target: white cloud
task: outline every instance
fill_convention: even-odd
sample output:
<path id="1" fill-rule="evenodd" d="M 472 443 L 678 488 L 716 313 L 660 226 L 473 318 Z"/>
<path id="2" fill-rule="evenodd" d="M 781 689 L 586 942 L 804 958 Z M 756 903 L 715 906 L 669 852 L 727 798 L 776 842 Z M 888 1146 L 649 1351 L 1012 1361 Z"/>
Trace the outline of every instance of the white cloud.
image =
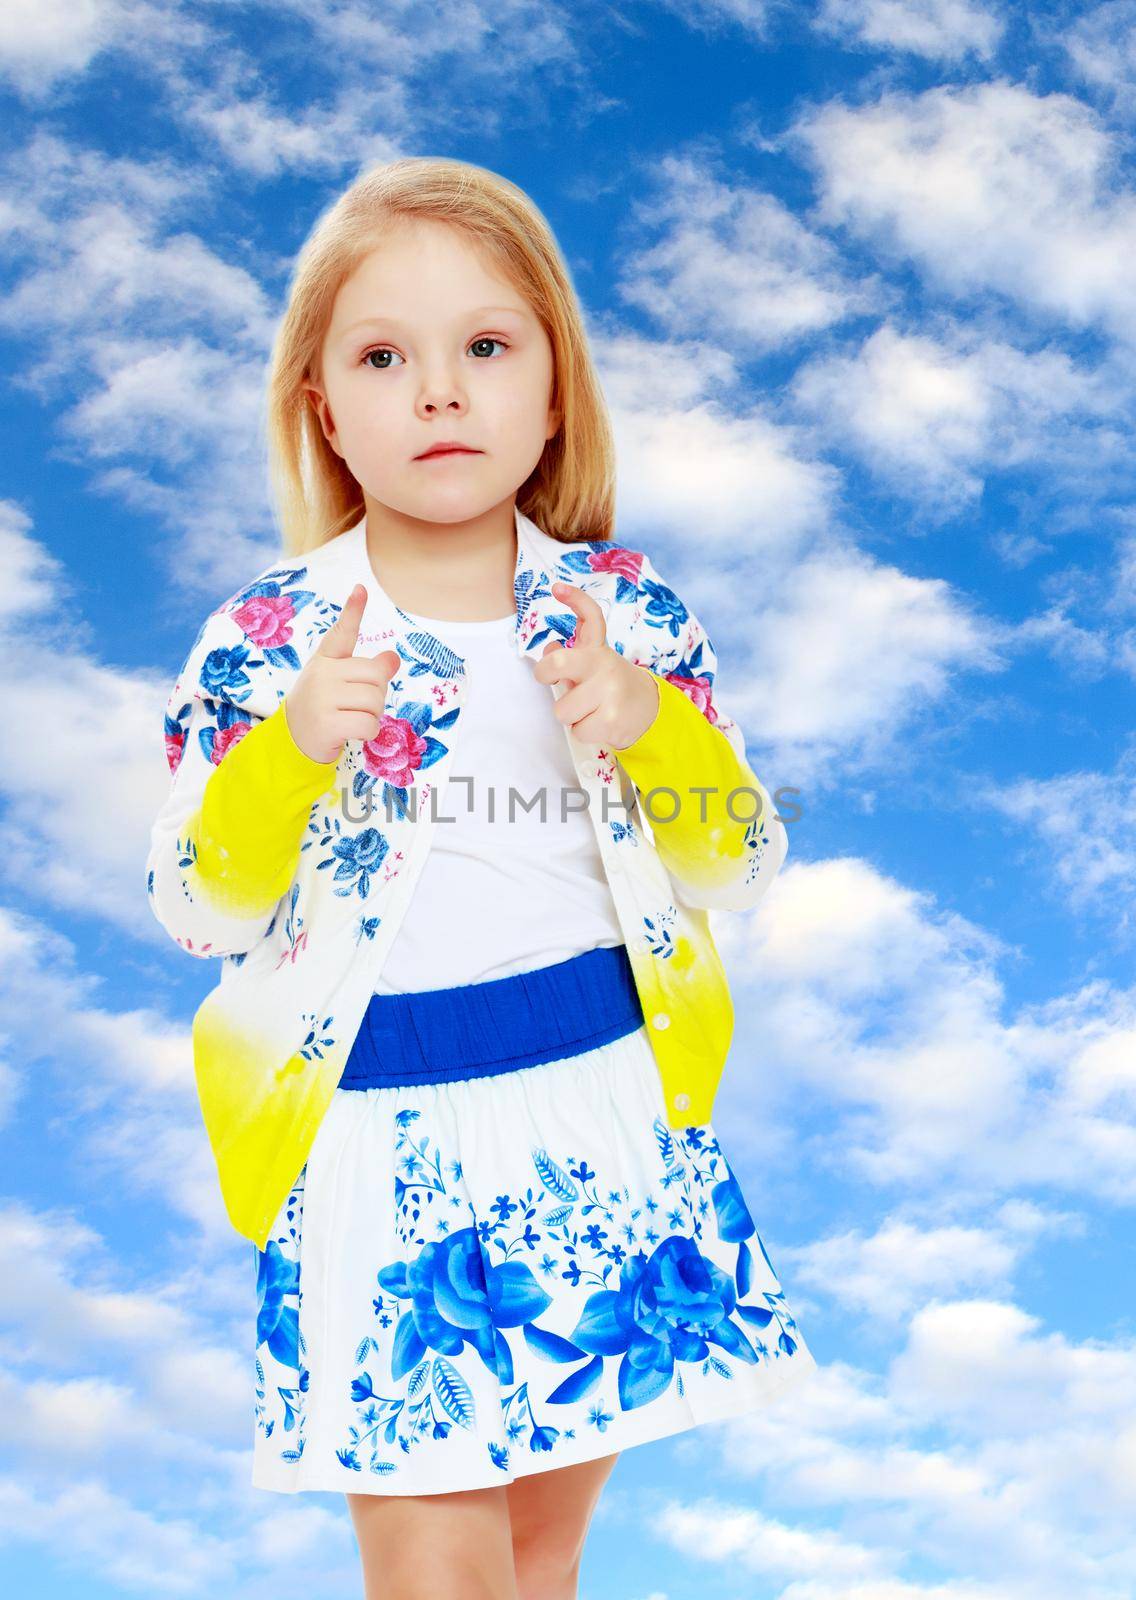
<path id="1" fill-rule="evenodd" d="M 891 92 L 858 107 L 831 101 L 800 116 L 789 139 L 815 167 L 820 192 L 815 221 L 846 227 L 853 236 L 874 242 L 885 254 L 910 259 L 932 286 L 961 297 L 1000 295 L 1018 309 L 1080 329 L 1103 329 L 1129 342 L 1136 338 L 1136 284 L 1126 264 L 1136 250 L 1136 199 L 1122 177 L 1121 151 L 1090 107 L 1064 93 L 1041 94 L 999 79 L 967 87 L 936 87 L 921 93 Z"/>
<path id="2" fill-rule="evenodd" d="M 1022 350 L 974 325 L 956 325 L 937 333 L 905 333 L 888 322 L 875 330 L 856 351 L 818 356 L 798 367 L 789 384 L 795 407 L 813 416 L 822 437 L 852 453 L 877 480 L 920 501 L 921 515 L 953 516 L 975 506 L 990 480 L 1008 472 L 1041 467 L 1068 499 L 1102 498 L 1128 482 L 1131 466 L 1121 420 L 1132 408 L 1131 382 L 1118 372 L 1091 370 L 1060 349 Z"/>
<path id="3" fill-rule="evenodd" d="M 8 78 L 17 90 L 30 97 L 44 96 L 58 80 L 84 71 L 98 54 L 127 37 L 133 7 L 122 0 L 6 0 L 0 11 L 0 74 Z"/>
<path id="4" fill-rule="evenodd" d="M 1123 634 L 1112 634 L 1103 627 L 1093 629 L 1082 626 L 1071 617 L 1064 602 L 1057 602 L 1028 617 L 1015 629 L 1014 636 L 1019 649 L 1031 643 L 1042 647 L 1060 665 L 1071 684 L 1099 678 L 1123 666 Z M 1135 658 L 1129 665 L 1129 671 L 1136 665 Z"/>
<path id="5" fill-rule="evenodd" d="M 10 1121 L 30 1087 L 27 1063 L 35 1063 L 38 1076 L 58 1074 L 67 1091 L 56 1107 L 55 1137 L 62 1153 L 64 1138 L 81 1163 L 86 1184 L 112 1184 L 124 1199 L 165 1204 L 217 1248 L 231 1235 L 195 1096 L 189 1025 L 172 1024 L 157 1008 L 122 1011 L 101 1003 L 105 980 L 77 966 L 75 945 L 64 935 L 22 913 L 0 905 L 0 996 L 8 1022 L 4 1040 L 9 1059 L 23 1063 L 18 1073 L 9 1065 L 5 1090 Z M 146 975 L 147 994 L 161 1000 L 161 974 L 152 962 L 138 969 Z"/>
<path id="6" fill-rule="evenodd" d="M 722 631 L 711 630 L 722 660 L 720 686 L 724 702 L 769 753 L 763 763 L 774 782 L 802 789 L 801 803 L 808 807 L 837 771 L 848 785 L 868 770 L 887 770 L 894 780 L 916 756 L 911 733 L 932 706 L 951 697 L 954 677 L 964 672 L 1000 671 L 1002 630 L 983 619 L 942 580 L 916 578 L 847 549 L 820 551 L 799 560 L 785 576 L 771 567 L 767 591 L 761 583 L 762 561 L 754 555 L 740 561 L 738 570 L 757 581 L 757 605 L 735 584 L 735 600 Z M 745 599 L 745 612 L 733 609 Z"/>
<path id="7" fill-rule="evenodd" d="M 195 1597 L 212 1592 L 235 1578 L 227 1539 L 209 1531 L 207 1520 L 180 1513 L 166 1517 L 141 1509 L 99 1479 L 81 1476 L 40 1488 L 12 1475 L 0 1481 L 0 1530 L 10 1543 L 35 1543 L 80 1580 L 92 1572 L 128 1593 Z"/>
<path id="8" fill-rule="evenodd" d="M 0 792 L 7 802 L 0 833 L 5 882 L 39 904 L 85 916 L 95 916 L 158 945 L 164 938 L 145 897 L 145 863 L 151 824 L 169 789 L 169 773 L 162 736 L 162 716 L 172 680 L 101 665 L 82 651 L 92 632 L 80 615 L 67 570 L 29 533 L 30 519 L 18 508 L 0 501 L 0 554 L 12 576 L 0 621 L 0 687 L 7 711 L 0 725 Z M 50 748 L 46 760 L 43 729 L 67 730 Z"/>
<path id="9" fill-rule="evenodd" d="M 639 226 L 660 234 L 657 242 L 626 255 L 616 287 L 623 301 L 644 311 L 667 336 L 699 336 L 753 352 L 777 349 L 877 306 L 879 291 L 850 279 L 832 243 L 810 230 L 774 195 L 730 186 L 716 178 L 705 162 L 668 154 L 652 169 L 657 182 L 650 198 L 640 199 L 634 209 Z M 698 359 L 697 346 L 688 344 L 688 361 Z"/>
<path id="10" fill-rule="evenodd" d="M 162 713 L 169 687 L 153 680 L 145 689 L 138 677 L 117 669 L 101 667 L 77 654 L 67 657 L 29 645 L 0 672 L 0 684 L 9 706 L 0 733 L 0 788 L 8 802 L 0 836 L 7 883 L 40 904 L 79 915 L 99 917 L 138 936 L 151 937 L 157 927 L 145 898 L 145 863 L 150 827 L 171 781 L 162 743 Z M 44 760 L 43 729 L 67 729 L 58 760 Z"/>
<path id="11" fill-rule="evenodd" d="M 801 1247 L 779 1252 L 792 1280 L 842 1308 L 863 1314 L 866 1323 L 886 1325 L 907 1317 L 926 1302 L 976 1290 L 1009 1292 L 1024 1256 L 1044 1234 L 1083 1232 L 1083 1220 L 1064 1212 L 1048 1212 L 1026 1201 L 1006 1202 L 988 1223 L 935 1222 L 943 1214 L 938 1196 L 926 1203 L 927 1225 L 903 1216 L 889 1216 L 870 1232 L 856 1226 L 826 1235 Z"/>
<path id="12" fill-rule="evenodd" d="M 1067 53 L 1069 64 L 1087 86 L 1108 98 L 1113 116 L 1131 115 L 1136 109 L 1136 5 L 1130 0 L 1106 0 L 1103 4 L 1078 8 L 1072 13 L 1067 27 L 1056 32 L 1055 40 Z"/>
<path id="13" fill-rule="evenodd" d="M 933 61 L 960 62 L 971 54 L 986 62 L 994 55 L 1004 32 L 1004 22 L 994 9 L 964 0 L 823 0 L 813 25 L 847 42 L 871 48 L 907 52 Z"/>
<path id="14" fill-rule="evenodd" d="M 6 580 L 0 595 L 0 629 L 13 628 L 9 636 L 0 638 L 7 659 L 14 662 L 23 630 L 30 629 L 38 636 L 49 635 L 61 609 L 73 611 L 76 595 L 64 563 L 50 553 L 43 544 L 30 537 L 32 519 L 11 501 L 0 501 L 0 560 Z"/>
<path id="15" fill-rule="evenodd" d="M 113 52 L 147 73 L 151 86 L 185 58 L 204 49 L 215 36 L 202 20 L 185 7 L 156 0 L 6 0 L 0 11 L 0 75 L 37 110 L 54 96 L 56 108 L 85 73 Z"/>
<path id="16" fill-rule="evenodd" d="M 1057 1334 L 1009 1300 L 959 1298 L 917 1310 L 905 1329 L 904 1342 L 878 1378 L 853 1361 L 825 1362 L 806 1389 L 787 1403 L 745 1414 L 717 1431 L 685 1436 L 674 1445 L 675 1459 L 699 1485 L 703 1495 L 652 1505 L 651 1518 L 661 1537 L 694 1562 L 775 1575 L 784 1600 L 1060 1600 L 1073 1589 L 1096 1600 L 1118 1600 L 1131 1580 L 1136 1440 L 1136 1349 L 1130 1340 Z M 752 1508 L 748 1479 L 760 1480 L 760 1511 Z M 714 1456 L 720 1456 L 721 1496 L 713 1496 Z M 923 1581 L 916 1575 L 929 1569 L 938 1581 Z"/>
<path id="17" fill-rule="evenodd" d="M 943 580 L 913 577 L 862 554 L 832 532 L 840 483 L 835 468 L 816 458 L 808 433 L 760 412 L 732 413 L 713 399 L 712 390 L 734 382 L 730 357 L 716 346 L 664 345 L 614 335 L 597 346 L 621 460 L 617 539 L 646 548 L 664 580 L 681 593 L 707 627 L 720 657 L 719 688 L 733 715 L 759 736 L 776 781 L 804 786 L 838 769 L 846 773 L 911 755 L 910 729 L 934 704 L 949 698 L 956 675 L 1001 670 L 1000 647 L 1012 633 L 984 619 Z"/>
<path id="18" fill-rule="evenodd" d="M 1046 871 L 1059 886 L 1068 903 L 1081 910 L 1103 910 L 1106 896 L 1119 932 L 1132 928 L 1131 898 L 1136 885 L 1136 755 L 1130 749 L 1121 755 L 1114 772 L 1086 770 L 1066 772 L 1047 778 L 1024 777 L 1008 783 L 983 786 L 983 802 L 1017 825 L 1020 839 L 1032 841 L 1044 862 Z"/>
<path id="19" fill-rule="evenodd" d="M 0 219 L 0 236 L 18 274 L 0 317 L 0 325 L 28 341 L 29 356 L 20 381 L 46 401 L 64 398 L 59 425 L 74 461 L 108 463 L 93 487 L 138 510 L 153 512 L 154 541 L 166 546 L 160 566 L 176 574 L 183 589 L 215 603 L 271 557 L 261 435 L 265 368 L 275 321 L 266 294 L 255 278 L 176 225 L 183 208 L 204 181 L 203 173 L 185 174 L 165 162 L 114 161 L 41 134 L 8 160 L 7 214 Z"/>
<path id="20" fill-rule="evenodd" d="M 617 522 L 620 529 L 630 525 L 670 536 L 701 564 L 712 549 L 718 563 L 732 551 L 751 558 L 762 551 L 776 572 L 806 535 L 820 530 L 834 483 L 833 469 L 795 457 L 791 434 L 760 416 L 733 417 L 704 403 L 638 408 L 635 397 L 662 353 L 651 351 L 640 364 L 633 346 L 623 352 L 629 359 L 610 374 L 622 490 Z"/>
<path id="21" fill-rule="evenodd" d="M 492 7 L 469 0 L 439 0 L 427 8 L 407 0 L 387 0 L 381 8 L 351 3 L 315 8 L 300 0 L 282 0 L 273 10 L 278 53 L 317 67 L 298 102 L 265 75 L 258 51 L 236 30 L 213 29 L 167 62 L 154 62 L 172 119 L 194 140 L 204 140 L 230 171 L 261 181 L 289 174 L 338 175 L 417 151 L 459 122 L 467 139 L 493 138 L 518 105 L 526 115 L 551 115 L 552 94 L 544 100 L 525 91 L 532 73 L 539 72 L 560 106 L 579 86 L 581 75 L 573 16 L 545 0 L 496 0 Z M 499 58 L 500 41 L 508 39 L 510 74 L 501 75 Z M 599 99 L 589 84 L 591 110 Z"/>
<path id="22" fill-rule="evenodd" d="M 879 1593 L 873 1585 L 889 1561 L 884 1552 L 856 1539 L 825 1528 L 810 1529 L 737 1505 L 723 1504 L 708 1497 L 668 1504 L 657 1527 L 658 1534 L 687 1559 L 760 1576 L 792 1586 L 784 1594 L 810 1593 L 813 1582 L 839 1583 L 841 1596 Z"/>
<path id="23" fill-rule="evenodd" d="M 777 12 L 772 0 L 656 0 L 663 8 L 672 12 L 690 29 L 716 36 L 734 26 L 760 40 L 766 38 L 772 16 Z"/>
<path id="24" fill-rule="evenodd" d="M 194 135 L 204 136 L 230 169 L 260 181 L 273 180 L 290 173 L 339 174 L 350 160 L 359 167 L 408 154 L 386 127 L 404 125 L 409 111 L 405 86 L 395 78 L 379 79 L 379 84 L 355 81 L 337 87 L 326 102 L 299 107 L 272 101 L 267 92 L 251 90 L 241 71 L 221 69 L 217 83 L 181 82 L 170 95 L 179 118 Z"/>
<path id="25" fill-rule="evenodd" d="M 762 1064 L 760 1105 L 752 1095 L 731 1099 L 731 1076 L 724 1078 L 722 1098 L 734 1125 L 760 1149 L 764 1119 L 780 1124 L 790 1097 L 798 1118 L 813 1118 L 809 1146 L 814 1158 L 849 1181 L 953 1195 L 958 1212 L 1025 1189 L 1096 1197 L 1105 1202 L 1129 1205 L 1136 1194 L 1136 1106 L 1130 1062 L 1136 1053 L 1136 991 L 1113 990 L 1103 980 L 1045 1002 L 1010 1008 L 996 969 L 1002 946 L 992 934 L 893 881 L 858 859 L 788 863 L 772 888 L 766 913 L 745 923 L 722 922 L 722 945 L 743 987 L 752 973 L 754 989 L 740 991 L 738 1057 L 753 1049 Z M 746 1046 L 753 1004 L 759 1043 Z"/>

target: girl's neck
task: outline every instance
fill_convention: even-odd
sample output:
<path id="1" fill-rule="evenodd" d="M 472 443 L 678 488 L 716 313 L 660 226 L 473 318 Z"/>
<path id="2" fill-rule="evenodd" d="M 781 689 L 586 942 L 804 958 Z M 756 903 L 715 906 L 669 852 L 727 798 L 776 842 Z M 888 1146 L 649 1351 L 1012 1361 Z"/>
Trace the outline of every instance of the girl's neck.
<path id="1" fill-rule="evenodd" d="M 439 620 L 480 621 L 502 617 L 515 607 L 513 587 L 517 555 L 516 517 L 512 503 L 497 507 L 474 521 L 454 524 L 427 524 L 398 516 L 384 507 L 374 507 L 368 496 L 366 525 L 368 559 L 377 583 L 395 604 L 414 614 Z"/>

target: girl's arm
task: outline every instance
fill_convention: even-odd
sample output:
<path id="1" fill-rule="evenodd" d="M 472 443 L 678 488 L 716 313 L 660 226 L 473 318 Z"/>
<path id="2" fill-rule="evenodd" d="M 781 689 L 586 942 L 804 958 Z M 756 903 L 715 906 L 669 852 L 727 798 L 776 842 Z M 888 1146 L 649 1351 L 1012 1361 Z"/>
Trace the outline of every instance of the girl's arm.
<path id="1" fill-rule="evenodd" d="M 318 763 L 299 750 L 288 729 L 283 699 L 266 717 L 244 706 L 251 693 L 248 640 L 229 614 L 219 611 L 207 618 L 168 698 L 165 717 L 166 754 L 173 778 L 170 793 L 154 824 L 147 864 L 147 891 L 155 915 L 178 944 L 197 957 L 226 956 L 247 952 L 265 935 L 294 876 L 303 834 L 315 801 L 335 784 L 337 762 Z"/>
<path id="2" fill-rule="evenodd" d="M 695 614 L 684 607 L 644 555 L 639 584 L 667 600 L 664 608 L 683 615 L 682 638 L 690 640 L 683 659 L 672 674 L 653 673 L 660 698 L 655 719 L 639 738 L 623 749 L 611 748 L 641 796 L 655 788 L 677 792 L 653 795 L 648 818 L 657 848 L 681 901 L 691 908 L 745 910 L 760 901 L 786 857 L 789 839 L 769 794 L 748 764 L 743 734 L 714 691 L 718 664 L 713 644 Z"/>

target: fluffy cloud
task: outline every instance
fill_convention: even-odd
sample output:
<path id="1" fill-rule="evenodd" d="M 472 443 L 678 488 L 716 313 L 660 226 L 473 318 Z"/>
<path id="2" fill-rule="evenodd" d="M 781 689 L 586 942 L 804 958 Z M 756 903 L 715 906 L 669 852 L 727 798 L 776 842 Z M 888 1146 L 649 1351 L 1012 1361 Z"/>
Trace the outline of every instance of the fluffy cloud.
<path id="1" fill-rule="evenodd" d="M 1136 199 L 1121 172 L 1119 148 L 1092 109 L 1066 93 L 1039 94 L 1004 79 L 963 87 L 941 86 L 920 93 L 890 92 L 856 107 L 832 100 L 799 116 L 789 140 L 813 165 L 820 188 L 816 219 L 873 244 L 885 255 L 913 262 L 929 285 L 975 304 L 978 296 L 995 294 L 1022 311 L 1078 329 L 1104 329 L 1129 344 L 1136 338 L 1136 286 L 1126 264 L 1136 249 Z"/>
<path id="2" fill-rule="evenodd" d="M 762 1070 L 737 1106 L 730 1098 L 736 1078 L 724 1079 L 723 1101 L 760 1146 L 762 1119 L 781 1123 L 791 1097 L 797 1116 L 810 1117 L 809 1157 L 851 1182 L 952 1196 L 959 1211 L 1026 1189 L 1095 1197 L 1107 1203 L 1130 1204 L 1136 1192 L 1136 992 L 1099 982 L 1049 1000 L 1010 1008 L 996 963 L 1004 948 L 994 935 L 853 857 L 794 863 L 790 857 L 760 917 L 722 922 L 722 943 L 745 990 L 734 1060 L 760 1060 Z"/>

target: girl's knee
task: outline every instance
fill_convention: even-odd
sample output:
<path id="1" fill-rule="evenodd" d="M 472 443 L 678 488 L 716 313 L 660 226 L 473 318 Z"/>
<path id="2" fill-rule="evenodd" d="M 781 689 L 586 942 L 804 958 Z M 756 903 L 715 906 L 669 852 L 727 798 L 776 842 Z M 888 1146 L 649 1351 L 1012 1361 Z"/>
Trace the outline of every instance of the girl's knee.
<path id="1" fill-rule="evenodd" d="M 518 1600 L 576 1600 L 579 1580 L 580 1554 L 567 1549 L 558 1552 L 554 1547 L 526 1546 L 514 1549 L 514 1566 Z"/>
<path id="2" fill-rule="evenodd" d="M 455 1548 L 437 1548 L 427 1554 L 420 1549 L 407 1549 L 395 1554 L 389 1550 L 362 1552 L 364 1600 L 436 1600 L 443 1595 L 449 1600 L 519 1600 L 511 1553 L 476 1552 Z"/>
<path id="3" fill-rule="evenodd" d="M 348 1499 L 363 1568 L 366 1600 L 435 1600 L 442 1593 L 450 1600 L 518 1600 L 507 1504 L 503 1489 L 404 1497 L 351 1495 Z"/>

